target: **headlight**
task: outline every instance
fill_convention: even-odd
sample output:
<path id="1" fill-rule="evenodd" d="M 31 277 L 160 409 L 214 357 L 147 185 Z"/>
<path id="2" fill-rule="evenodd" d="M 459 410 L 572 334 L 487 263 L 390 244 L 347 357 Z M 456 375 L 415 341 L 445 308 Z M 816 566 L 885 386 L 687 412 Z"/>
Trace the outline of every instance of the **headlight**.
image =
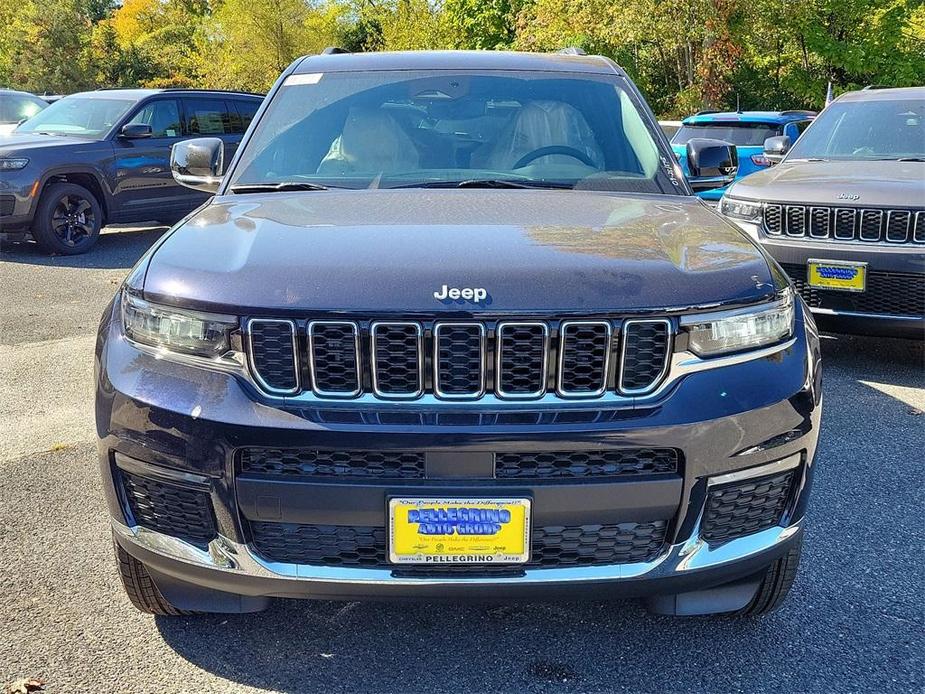
<path id="1" fill-rule="evenodd" d="M 153 304 L 124 291 L 122 297 L 122 317 L 125 336 L 140 343 L 174 352 L 205 357 L 218 357 L 230 350 L 230 333 L 238 324 L 237 317 L 202 313 Z"/>
<path id="2" fill-rule="evenodd" d="M 794 302 L 792 292 L 787 288 L 780 300 L 754 308 L 707 315 L 686 317 L 680 322 L 689 335 L 689 349 L 699 356 L 708 357 L 767 346 L 783 341 L 792 335 L 794 322 Z"/>
<path id="3" fill-rule="evenodd" d="M 741 200 L 725 196 L 720 200 L 719 207 L 720 213 L 730 218 L 745 221 L 756 223 L 760 222 L 762 218 L 762 208 L 761 203 Z"/>
<path id="4" fill-rule="evenodd" d="M 10 171 L 23 169 L 29 162 L 29 158 L 0 158 L 0 171 Z"/>

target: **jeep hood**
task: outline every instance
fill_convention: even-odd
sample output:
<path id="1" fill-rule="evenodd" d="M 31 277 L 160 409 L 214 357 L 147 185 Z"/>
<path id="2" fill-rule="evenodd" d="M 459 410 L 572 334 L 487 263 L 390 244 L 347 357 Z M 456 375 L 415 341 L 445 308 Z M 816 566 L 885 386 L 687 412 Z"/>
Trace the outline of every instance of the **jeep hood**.
<path id="1" fill-rule="evenodd" d="M 922 206 L 925 195 L 925 162 L 870 161 L 835 161 L 817 162 L 786 162 L 751 175 L 733 184 L 727 195 L 752 200 L 828 205 L 891 207 Z"/>
<path id="2" fill-rule="evenodd" d="M 396 312 L 494 311 L 610 312 L 751 302 L 773 293 L 771 273 L 763 253 L 737 229 L 693 198 L 670 196 L 639 196 L 556 190 L 411 190 L 339 191 L 226 196 L 218 198 L 181 225 L 151 254 L 144 282 L 144 295 L 153 300 L 238 313 L 253 309 L 300 313 L 315 311 Z M 483 302 L 439 302 L 433 295 L 444 286 L 485 288 L 489 297 Z"/>
<path id="3" fill-rule="evenodd" d="M 85 150 L 111 147 L 108 143 L 98 140 L 68 136 L 32 134 L 30 133 L 19 133 L 15 131 L 0 137 L 0 156 L 11 156 L 37 150 L 71 148 Z"/>

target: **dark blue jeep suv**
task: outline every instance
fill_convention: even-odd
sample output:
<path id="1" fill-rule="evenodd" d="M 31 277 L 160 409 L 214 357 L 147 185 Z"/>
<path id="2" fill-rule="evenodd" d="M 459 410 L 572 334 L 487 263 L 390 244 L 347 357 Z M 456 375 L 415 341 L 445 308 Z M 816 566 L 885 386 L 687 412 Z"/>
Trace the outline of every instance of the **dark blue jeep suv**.
<path id="1" fill-rule="evenodd" d="M 283 73 L 228 164 L 220 140 L 204 138 L 175 145 L 172 165 L 177 181 L 216 196 L 164 236 L 134 268 L 102 318 L 96 352 L 96 414 L 101 468 L 123 583 L 134 605 L 154 614 L 261 610 L 274 598 L 472 598 L 640 596 L 655 612 L 762 614 L 778 606 L 795 579 L 820 420 L 820 355 L 813 319 L 779 267 L 754 242 L 695 198 L 651 112 L 625 73 L 610 60 L 570 54 L 461 53 L 329 54 L 299 59 Z M 695 139 L 686 150 L 699 187 L 728 184 L 736 155 L 726 143 Z"/>

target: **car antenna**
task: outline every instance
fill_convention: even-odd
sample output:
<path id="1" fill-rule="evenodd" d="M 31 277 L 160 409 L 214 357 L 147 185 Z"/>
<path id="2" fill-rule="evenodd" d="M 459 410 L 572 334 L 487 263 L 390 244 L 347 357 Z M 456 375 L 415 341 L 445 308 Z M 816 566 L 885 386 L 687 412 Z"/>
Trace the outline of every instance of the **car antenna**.
<path id="1" fill-rule="evenodd" d="M 737 114 L 742 112 L 740 106 L 740 97 L 738 93 L 736 95 L 736 110 Z"/>

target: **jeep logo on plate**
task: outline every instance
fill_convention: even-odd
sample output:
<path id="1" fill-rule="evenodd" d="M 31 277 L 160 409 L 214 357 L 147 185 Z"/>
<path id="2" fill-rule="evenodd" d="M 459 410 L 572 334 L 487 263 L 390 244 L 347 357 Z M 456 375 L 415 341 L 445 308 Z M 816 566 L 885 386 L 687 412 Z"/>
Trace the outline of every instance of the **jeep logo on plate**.
<path id="1" fill-rule="evenodd" d="M 486 289 L 479 287 L 470 288 L 470 287 L 463 288 L 453 287 L 443 284 L 441 289 L 433 293 L 434 298 L 444 303 L 468 301 L 473 303 L 488 302 L 488 294 Z"/>
<path id="2" fill-rule="evenodd" d="M 837 199 L 842 200 L 852 200 L 852 201 L 860 199 L 860 194 L 850 193 L 838 193 L 836 196 Z"/>

